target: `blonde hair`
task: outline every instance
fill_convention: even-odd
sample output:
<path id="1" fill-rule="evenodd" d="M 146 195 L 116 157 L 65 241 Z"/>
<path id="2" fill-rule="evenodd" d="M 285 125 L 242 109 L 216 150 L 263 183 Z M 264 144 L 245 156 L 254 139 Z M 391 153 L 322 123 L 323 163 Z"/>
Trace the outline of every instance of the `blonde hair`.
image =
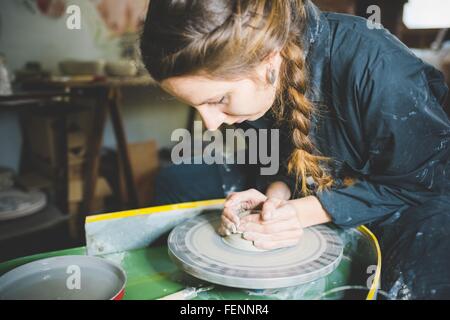
<path id="1" fill-rule="evenodd" d="M 158 81 L 177 76 L 204 73 L 212 77 L 231 79 L 253 74 L 255 69 L 266 57 L 281 48 L 282 63 L 277 98 L 272 110 L 279 122 L 286 122 L 291 129 L 294 149 L 289 159 L 288 168 L 289 174 L 293 174 L 301 184 L 300 192 L 304 195 L 312 194 L 307 184 L 307 178 L 311 177 L 315 183 L 318 192 L 332 186 L 333 179 L 322 166 L 331 159 L 320 155 L 309 138 L 311 118 L 316 109 L 305 95 L 308 85 L 308 72 L 301 40 L 307 20 L 307 15 L 304 0 L 282 0 L 278 1 L 268 0 L 206 0 L 202 1 L 184 0 L 151 0 L 150 6 L 141 41 L 142 58 L 150 74 Z"/>

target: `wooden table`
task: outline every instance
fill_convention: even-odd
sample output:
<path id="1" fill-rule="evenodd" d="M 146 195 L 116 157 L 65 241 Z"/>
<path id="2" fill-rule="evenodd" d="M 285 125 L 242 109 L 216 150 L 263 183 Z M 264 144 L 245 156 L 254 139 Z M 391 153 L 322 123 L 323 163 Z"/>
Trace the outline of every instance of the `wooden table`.
<path id="1" fill-rule="evenodd" d="M 121 161 L 123 165 L 125 180 L 129 203 L 129 207 L 134 208 L 138 207 L 138 197 L 129 155 L 126 136 L 120 108 L 120 104 L 122 96 L 121 89 L 124 87 L 148 86 L 155 85 L 155 82 L 149 77 L 117 78 L 82 78 L 54 77 L 47 80 L 38 80 L 22 83 L 23 88 L 27 90 L 52 91 L 64 92 L 70 96 L 86 96 L 93 97 L 96 101 L 96 105 L 94 109 L 94 125 L 88 141 L 84 184 L 83 193 L 83 200 L 81 208 L 82 214 L 89 215 L 93 210 L 93 203 L 98 174 L 100 159 L 100 151 L 103 139 L 103 135 L 108 113 L 110 115 L 117 144 L 118 152 Z"/>

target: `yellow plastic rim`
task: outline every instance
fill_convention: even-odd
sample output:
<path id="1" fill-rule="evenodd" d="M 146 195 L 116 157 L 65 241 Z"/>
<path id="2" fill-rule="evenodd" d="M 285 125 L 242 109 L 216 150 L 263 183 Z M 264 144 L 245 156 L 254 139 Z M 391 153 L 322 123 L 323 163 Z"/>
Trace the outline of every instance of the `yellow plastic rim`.
<path id="1" fill-rule="evenodd" d="M 148 215 L 163 212 L 186 209 L 191 209 L 199 207 L 215 205 L 219 205 L 224 203 L 225 199 L 218 199 L 214 200 L 208 200 L 195 202 L 191 202 L 176 204 L 166 205 L 154 207 L 132 210 L 105 214 L 89 216 L 85 219 L 87 224 L 101 221 L 111 220 L 130 217 Z"/>
<path id="2" fill-rule="evenodd" d="M 378 240 L 374 234 L 365 226 L 360 226 L 359 225 L 358 230 L 368 237 L 374 247 L 376 251 L 377 257 L 377 267 L 375 273 L 374 279 L 367 295 L 366 300 L 374 300 L 376 299 L 376 295 L 380 284 L 381 272 L 382 260 L 381 251 Z"/>

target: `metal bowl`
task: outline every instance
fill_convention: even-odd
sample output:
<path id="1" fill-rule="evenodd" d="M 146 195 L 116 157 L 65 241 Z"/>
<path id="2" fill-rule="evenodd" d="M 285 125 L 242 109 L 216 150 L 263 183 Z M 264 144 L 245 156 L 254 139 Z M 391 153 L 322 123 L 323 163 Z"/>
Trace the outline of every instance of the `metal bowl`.
<path id="1" fill-rule="evenodd" d="M 113 77 L 132 77 L 137 75 L 138 69 L 136 64 L 134 61 L 126 60 L 122 60 L 118 61 L 110 62 L 106 63 L 105 68 L 106 74 Z"/>
<path id="2" fill-rule="evenodd" d="M 87 61 L 71 60 L 67 60 L 59 62 L 59 67 L 62 74 L 66 76 L 99 76 L 104 74 L 105 61 L 99 60 Z"/>
<path id="3" fill-rule="evenodd" d="M 0 279 L 0 300 L 121 300 L 125 292 L 126 278 L 126 273 L 121 267 L 114 263 L 101 258 L 89 256 L 61 256 L 35 261 L 21 266 L 3 275 Z"/>

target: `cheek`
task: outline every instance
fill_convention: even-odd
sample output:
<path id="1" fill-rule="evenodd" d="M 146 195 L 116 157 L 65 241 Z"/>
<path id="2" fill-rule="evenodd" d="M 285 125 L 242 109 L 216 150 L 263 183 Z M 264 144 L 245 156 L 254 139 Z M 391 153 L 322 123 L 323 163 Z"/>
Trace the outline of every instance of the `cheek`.
<path id="1" fill-rule="evenodd" d="M 247 84 L 242 86 L 239 91 L 234 94 L 227 112 L 237 115 L 252 115 L 260 113 L 269 109 L 273 102 L 273 96 L 270 91 L 270 88 L 262 89 L 257 89 L 255 85 L 251 85 Z"/>

